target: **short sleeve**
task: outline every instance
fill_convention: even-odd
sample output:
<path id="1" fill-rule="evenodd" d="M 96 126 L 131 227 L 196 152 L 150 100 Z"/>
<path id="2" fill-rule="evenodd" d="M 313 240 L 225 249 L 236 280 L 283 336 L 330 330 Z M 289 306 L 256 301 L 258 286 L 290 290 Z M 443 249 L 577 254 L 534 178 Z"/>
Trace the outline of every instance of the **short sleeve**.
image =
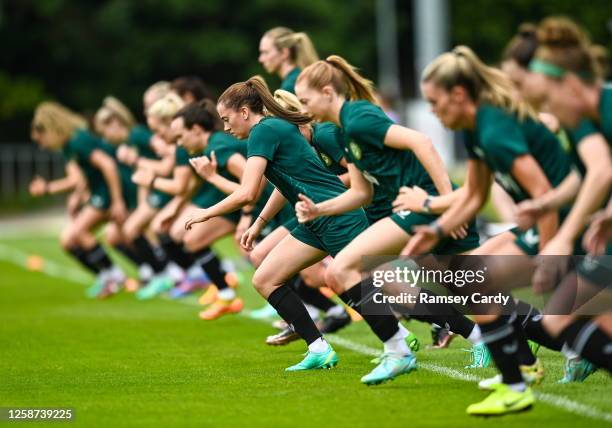
<path id="1" fill-rule="evenodd" d="M 352 104 L 348 126 L 344 129 L 351 138 L 363 144 L 367 144 L 382 149 L 384 146 L 384 141 L 388 130 L 394 123 L 380 108 L 368 103 L 357 103 Z"/>
<path id="2" fill-rule="evenodd" d="M 585 119 L 579 122 L 578 126 L 574 129 L 569 132 L 573 140 L 576 144 L 578 146 L 582 140 L 588 136 L 601 133 L 601 130 L 590 120 Z"/>
<path id="3" fill-rule="evenodd" d="M 509 173 L 515 159 L 520 156 L 529 153 L 529 147 L 517 121 L 513 116 L 500 112 L 488 116 L 486 121 L 478 123 L 479 130 L 478 134 L 478 138 L 480 145 L 486 154 L 486 158 L 491 164 L 491 168 L 502 173 Z"/>
<path id="4" fill-rule="evenodd" d="M 178 166 L 189 166 L 189 161 L 190 157 L 189 154 L 185 148 L 178 146 L 177 146 L 175 154 L 175 165 Z"/>
<path id="5" fill-rule="evenodd" d="M 275 131 L 264 123 L 260 123 L 251 130 L 247 144 L 247 157 L 251 157 L 256 156 L 263 157 L 271 161 L 274 159 L 274 155 L 278 149 L 280 142 L 279 137 Z"/>
<path id="6" fill-rule="evenodd" d="M 77 133 L 70 139 L 68 143 L 67 153 L 69 153 L 71 159 L 81 160 L 86 162 L 90 160 L 91 155 L 95 150 L 99 148 L 99 141 L 93 136 L 84 131 L 77 131 Z"/>
<path id="7" fill-rule="evenodd" d="M 131 129 L 128 139 L 129 144 L 137 148 L 139 152 L 151 150 L 150 143 L 151 137 L 153 136 L 152 132 L 148 129 L 142 126 L 136 126 Z"/>

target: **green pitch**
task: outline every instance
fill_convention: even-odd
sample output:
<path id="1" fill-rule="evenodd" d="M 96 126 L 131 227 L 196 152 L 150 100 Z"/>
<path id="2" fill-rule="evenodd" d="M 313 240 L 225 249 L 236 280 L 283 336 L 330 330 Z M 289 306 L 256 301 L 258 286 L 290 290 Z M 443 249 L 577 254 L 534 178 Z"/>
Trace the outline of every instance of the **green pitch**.
<path id="1" fill-rule="evenodd" d="M 417 354 L 421 367 L 417 372 L 376 387 L 364 387 L 358 380 L 371 369 L 369 353 L 380 348 L 363 322 L 355 323 L 330 339 L 340 357 L 340 365 L 332 370 L 301 373 L 284 373 L 284 368 L 299 361 L 306 347 L 300 341 L 279 349 L 266 346 L 263 339 L 275 331 L 267 324 L 236 315 L 209 322 L 198 320 L 196 298 L 174 301 L 164 299 L 142 302 L 125 293 L 103 302 L 84 298 L 85 275 L 60 249 L 55 238 L 0 240 L 0 407 L 66 407 L 74 409 L 75 418 L 68 426 L 105 427 L 135 426 L 254 427 L 393 426 L 404 427 L 587 427 L 612 426 L 612 381 L 600 371 L 582 384 L 556 385 L 562 374 L 563 357 L 547 350 L 539 351 L 548 375 L 542 385 L 536 388 L 540 400 L 530 412 L 493 419 L 467 417 L 465 407 L 487 395 L 476 388 L 474 379 L 494 375 L 495 369 L 465 370 L 468 342 L 457 338 L 447 350 L 421 350 Z M 30 254 L 40 255 L 48 262 L 41 272 L 32 272 L 20 266 Z M 246 283 L 239 288 L 248 308 L 259 307 L 263 302 Z M 425 345 L 430 342 L 428 326 L 414 321 L 408 324 Z M 216 248 L 226 254 L 236 255 L 229 242 Z"/>

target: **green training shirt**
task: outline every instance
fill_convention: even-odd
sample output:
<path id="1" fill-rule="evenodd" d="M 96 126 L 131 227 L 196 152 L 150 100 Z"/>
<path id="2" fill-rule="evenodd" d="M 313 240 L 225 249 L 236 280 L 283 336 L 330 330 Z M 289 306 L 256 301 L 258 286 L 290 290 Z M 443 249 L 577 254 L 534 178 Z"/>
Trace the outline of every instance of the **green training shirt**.
<path id="1" fill-rule="evenodd" d="M 384 140 L 388 130 L 394 123 L 380 108 L 365 100 L 344 102 L 340 112 L 341 127 L 344 133 L 343 146 L 347 161 L 354 164 L 373 185 L 374 193 L 372 204 L 365 209 L 370 221 L 375 221 L 388 216 L 392 213 L 392 202 L 396 197 L 401 186 L 419 186 L 431 194 L 437 195 L 437 191 L 430 176 L 416 157 L 414 153 L 408 150 L 400 150 L 385 146 Z"/>
<path id="2" fill-rule="evenodd" d="M 464 131 L 465 145 L 470 158 L 484 161 L 490 169 L 494 172 L 496 181 L 505 189 L 515 202 L 519 202 L 530 197 L 526 191 L 511 174 L 511 170 L 514 160 L 520 156 L 530 154 L 541 167 L 544 173 L 553 187 L 558 186 L 570 172 L 570 160 L 563 150 L 556 136 L 541 123 L 531 118 L 520 120 L 515 115 L 495 106 L 484 104 L 479 106 L 476 116 L 476 125 L 474 130 Z"/>

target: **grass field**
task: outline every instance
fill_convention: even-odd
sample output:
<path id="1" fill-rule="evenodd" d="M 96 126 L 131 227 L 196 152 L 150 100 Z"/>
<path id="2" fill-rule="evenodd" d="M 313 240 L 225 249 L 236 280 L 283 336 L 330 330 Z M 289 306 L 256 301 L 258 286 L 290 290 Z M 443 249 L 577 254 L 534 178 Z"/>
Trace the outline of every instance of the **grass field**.
<path id="1" fill-rule="evenodd" d="M 340 365 L 332 370 L 287 374 L 283 369 L 299 360 L 306 347 L 300 341 L 279 349 L 267 347 L 262 340 L 274 331 L 268 324 L 237 315 L 210 322 L 199 321 L 195 297 L 175 302 L 162 298 L 144 303 L 125 293 L 106 301 L 86 300 L 83 291 L 89 277 L 61 252 L 55 238 L 15 236 L 0 241 L 0 407 L 66 407 L 74 409 L 76 426 L 97 427 L 148 426 L 174 426 L 321 427 L 326 426 L 471 427 L 587 427 L 612 426 L 612 382 L 606 374 L 599 372 L 582 384 L 556 385 L 562 374 L 563 357 L 546 350 L 540 350 L 548 375 L 537 389 L 539 402 L 530 412 L 491 420 L 466 416 L 465 406 L 485 397 L 473 381 L 496 373 L 493 368 L 470 371 L 463 369 L 467 362 L 467 342 L 457 338 L 447 350 L 422 350 L 417 354 L 421 368 L 417 372 L 377 387 L 364 387 L 358 379 L 370 370 L 369 355 L 380 348 L 362 321 L 329 338 L 340 355 Z M 42 273 L 24 269 L 26 255 L 38 254 L 47 261 Z M 259 307 L 263 302 L 246 283 L 240 290 L 249 308 Z M 407 326 L 418 334 L 424 344 L 429 342 L 428 326 L 413 321 Z M 220 247 L 225 254 L 233 253 L 228 243 Z"/>

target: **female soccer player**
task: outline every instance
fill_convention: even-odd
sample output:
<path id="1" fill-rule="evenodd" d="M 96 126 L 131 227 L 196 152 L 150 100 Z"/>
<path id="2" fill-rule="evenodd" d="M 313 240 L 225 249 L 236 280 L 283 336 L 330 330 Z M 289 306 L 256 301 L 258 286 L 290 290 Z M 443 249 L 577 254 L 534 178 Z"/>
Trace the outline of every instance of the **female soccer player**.
<path id="1" fill-rule="evenodd" d="M 346 289 L 356 284 L 371 284 L 371 277 L 361 282 L 362 274 L 367 270 L 361 265 L 362 255 L 379 255 L 398 254 L 410 238 L 412 226 L 431 222 L 435 217 L 431 215 L 406 212 L 392 213 L 392 203 L 402 185 L 417 185 L 428 189 L 432 192 L 447 193 L 451 191 L 451 183 L 443 164 L 429 139 L 422 134 L 393 123 L 375 103 L 371 82 L 362 77 L 342 57 L 330 56 L 324 61 L 319 61 L 308 67 L 299 75 L 296 87 L 297 96 L 311 115 L 321 121 L 330 121 L 340 126 L 344 136 L 343 146 L 347 157 L 349 170 L 368 182 L 368 192 L 373 192 L 373 198 L 366 210 L 371 226 L 348 246 L 339 253 L 331 267 L 330 283 L 337 283 Z M 308 221 L 322 215 L 335 215 L 365 204 L 364 198 L 351 182 L 351 188 L 336 198 L 315 204 L 304 195 L 296 208 L 300 221 Z M 468 338 L 474 330 L 474 336 L 479 335 L 473 323 L 450 306 L 444 312 L 453 316 L 433 316 L 441 311 L 438 306 L 428 307 L 420 302 L 410 312 L 414 318 L 443 326 L 450 323 L 452 330 Z M 452 254 L 466 252 L 478 246 L 478 236 L 473 228 L 467 237 L 456 240 L 449 240 L 436 250 L 441 254 Z M 383 379 L 387 376 L 384 364 L 376 375 Z M 482 361 L 486 358 L 485 347 L 480 345 Z M 386 355 L 383 359 L 395 359 L 398 355 Z M 428 290 L 422 289 L 420 293 L 431 294 Z"/>
<path id="2" fill-rule="evenodd" d="M 465 185 L 446 199 L 448 209 L 431 225 L 415 228 L 415 234 L 404 251 L 408 254 L 421 254 L 429 250 L 453 229 L 474 217 L 486 201 L 493 175 L 516 202 L 541 195 L 562 182 L 570 174 L 569 162 L 554 135 L 542 124 L 537 121 L 535 114 L 528 105 L 513 95 L 513 85 L 503 73 L 483 64 L 469 48 L 460 46 L 436 59 L 424 70 L 422 88 L 423 94 L 442 123 L 448 128 L 462 130 L 469 156 L 468 171 Z M 525 409 L 533 404 L 534 398 L 524 379 L 535 381 L 541 377 L 541 368 L 530 352 L 521 325 L 516 325 L 514 316 L 478 315 L 476 319 L 479 323 L 486 343 L 502 375 L 502 379 L 494 378 L 481 382 L 480 386 L 495 391 L 486 399 L 467 408 L 469 414 L 502 414 Z M 534 254 L 552 239 L 557 230 L 558 214 L 552 211 L 538 219 L 537 228 L 515 236 L 512 232 L 503 233 L 489 240 L 472 254 L 496 254 L 511 255 Z M 514 277 L 520 272 L 530 272 L 521 265 L 522 270 L 514 270 Z"/>
<path id="3" fill-rule="evenodd" d="M 296 126 L 311 122 L 308 116 L 286 110 L 276 102 L 260 78 L 252 78 L 247 81 L 233 84 L 219 98 L 217 108 L 227 131 L 239 138 L 248 138 L 248 159 L 240 188 L 218 204 L 196 213 L 186 224 L 186 228 L 239 208 L 254 201 L 259 184 L 264 174 L 277 188 L 254 224 L 243 236 L 242 245 L 249 249 L 268 219 L 289 200 L 293 204 L 299 201 L 298 194 L 306 194 L 316 202 L 332 198 L 344 192 L 345 188 L 339 178 L 326 170 Z M 339 215 L 319 218 L 311 222 L 298 225 L 270 252 L 256 271 L 252 281 L 255 287 L 308 344 L 308 352 L 303 361 L 286 369 L 290 371 L 330 367 L 338 363 L 335 351 L 322 337 L 297 295 L 285 285 L 285 281 L 304 268 L 324 258 L 328 254 L 334 256 L 367 226 L 365 214 L 360 208 Z M 391 364 L 403 366 L 403 370 L 392 369 L 393 377 L 414 369 L 415 361 L 404 341 L 405 331 L 398 323 L 387 305 L 381 303 L 378 313 L 383 315 L 361 314 L 374 332 L 384 344 L 385 350 L 406 357 L 395 359 Z M 357 288 L 343 290 L 338 296 L 345 302 L 360 301 L 363 290 L 366 295 L 375 291 L 372 287 L 364 290 Z M 369 190 L 367 182 L 359 176 L 351 177 L 351 186 Z M 275 116 L 265 117 L 264 108 Z"/>
<path id="4" fill-rule="evenodd" d="M 609 145 L 612 140 L 612 90 L 603 84 L 599 67 L 592 54 L 590 42 L 581 29 L 569 19 L 554 17 L 545 19 L 538 27 L 538 40 L 540 45 L 529 67 L 531 71 L 544 77 L 547 104 L 563 125 L 571 130 L 572 140 L 578 144 L 577 151 L 584 163 L 586 171 L 581 189 L 570 212 L 561 226 L 557 235 L 540 252 L 544 255 L 572 255 L 576 240 L 580 238 L 591 214 L 609 200 L 610 187 L 612 180 L 612 164 Z M 593 320 L 567 315 L 546 315 L 543 322 L 548 331 L 556 337 L 560 337 L 577 352 L 599 366 L 611 369 L 610 360 L 605 354 L 604 347 L 609 346 L 612 327 L 612 317 L 609 311 Z M 605 294 L 609 294 L 611 265 L 604 255 L 578 264 L 579 287 L 596 288 L 608 287 Z M 563 287 L 559 287 L 554 296 L 564 299 Z M 547 212 L 546 205 L 540 212 Z M 541 201 L 535 201 L 537 205 L 542 205 Z"/>
<path id="5" fill-rule="evenodd" d="M 86 130 L 86 120 L 61 105 L 51 102 L 43 102 L 37 108 L 34 115 L 31 134 L 33 140 L 43 148 L 51 150 L 61 150 L 67 162 L 67 178 L 47 182 L 39 177 L 34 179 L 30 187 L 31 193 L 36 196 L 65 192 L 77 187 L 80 175 L 74 172 L 75 167 L 79 169 L 86 178 L 91 195 L 87 203 L 63 231 L 60 240 L 62 247 L 76 257 L 80 262 L 97 275 L 96 283 L 87 290 L 90 297 L 105 297 L 117 291 L 126 278 L 120 268 L 114 265 L 104 249 L 98 242 L 93 232 L 95 227 L 105 221 L 111 219 L 121 224 L 126 218 L 129 204 L 135 203 L 135 196 L 126 202 L 118 167 L 112 155 L 113 148 Z"/>
<path id="6" fill-rule="evenodd" d="M 295 32 L 289 28 L 281 27 L 276 27 L 264 33 L 260 42 L 259 49 L 259 61 L 268 73 L 278 75 L 282 80 L 280 89 L 282 89 L 293 93 L 296 80 L 301 70 L 319 59 L 315 48 L 307 34 L 302 32 Z"/>

